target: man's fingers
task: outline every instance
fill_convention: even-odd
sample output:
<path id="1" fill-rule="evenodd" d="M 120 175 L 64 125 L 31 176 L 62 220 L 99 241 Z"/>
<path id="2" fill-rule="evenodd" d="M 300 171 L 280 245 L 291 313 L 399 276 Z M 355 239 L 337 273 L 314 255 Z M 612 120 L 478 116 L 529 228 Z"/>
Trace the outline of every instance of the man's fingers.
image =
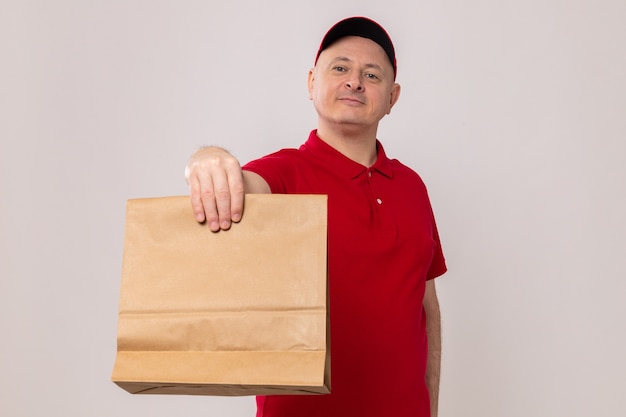
<path id="1" fill-rule="evenodd" d="M 238 161 L 221 148 L 205 148 L 195 153 L 186 167 L 186 176 L 190 189 L 191 201 L 194 215 L 197 221 L 201 222 L 205 221 L 213 232 L 230 229 L 232 221 L 238 222 L 242 218 L 244 199 L 244 187 L 242 171 Z"/>
<path id="2" fill-rule="evenodd" d="M 231 201 L 229 188 L 226 179 L 219 178 L 219 182 L 215 182 L 215 176 L 214 179 L 214 183 L 215 191 L 213 196 L 213 200 L 216 207 L 218 220 L 217 227 L 226 230 L 230 228 L 231 224 Z M 213 227 L 210 228 L 214 231 Z"/>
<path id="3" fill-rule="evenodd" d="M 230 221 L 224 220 L 231 215 L 229 213 L 230 210 L 228 205 L 225 206 L 222 201 L 218 201 L 218 194 L 224 199 L 224 184 L 226 183 L 225 174 L 219 170 L 206 171 L 202 170 L 199 174 L 199 180 L 201 187 L 200 195 L 204 211 L 206 221 L 210 229 L 215 232 L 220 230 L 220 228 L 229 228 Z"/>
<path id="4" fill-rule="evenodd" d="M 188 180 L 190 191 L 190 196 L 192 207 L 193 213 L 196 220 L 200 223 L 204 222 L 206 219 L 205 214 L 204 207 L 201 196 L 200 185 L 196 178 L 195 177 L 191 178 L 188 178 Z"/>
<path id="5" fill-rule="evenodd" d="M 232 173 L 229 180 L 230 192 L 230 204 L 231 220 L 234 222 L 239 222 L 242 218 L 244 203 L 244 197 L 245 193 L 242 173 L 240 167 L 236 172 Z"/>

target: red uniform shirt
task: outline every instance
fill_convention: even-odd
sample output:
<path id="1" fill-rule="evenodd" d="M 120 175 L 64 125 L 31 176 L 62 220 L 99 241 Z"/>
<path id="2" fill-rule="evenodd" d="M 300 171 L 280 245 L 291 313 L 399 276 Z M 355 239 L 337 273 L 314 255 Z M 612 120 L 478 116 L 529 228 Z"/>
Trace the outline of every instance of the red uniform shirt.
<path id="1" fill-rule="evenodd" d="M 246 164 L 243 169 L 260 174 L 268 183 L 273 193 L 328 194 L 328 246 L 331 349 L 331 395 L 278 396 L 258 397 L 258 417 L 426 417 L 430 416 L 428 392 L 425 383 L 427 348 L 424 313 L 422 304 L 426 281 L 444 273 L 446 268 L 432 211 L 425 186 L 417 173 L 395 160 L 388 159 L 380 142 L 376 164 L 369 168 L 352 161 L 321 140 L 313 130 L 307 142 L 298 149 L 285 149 Z"/>

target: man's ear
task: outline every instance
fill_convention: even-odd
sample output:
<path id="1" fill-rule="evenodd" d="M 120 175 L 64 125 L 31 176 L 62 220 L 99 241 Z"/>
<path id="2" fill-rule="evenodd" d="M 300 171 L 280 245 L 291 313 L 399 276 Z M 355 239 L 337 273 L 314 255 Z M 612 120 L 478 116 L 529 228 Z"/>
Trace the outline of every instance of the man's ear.
<path id="1" fill-rule="evenodd" d="M 398 100 L 400 95 L 401 90 L 401 86 L 397 83 L 394 83 L 394 84 L 391 91 L 390 98 L 389 108 L 388 109 L 387 114 L 391 114 L 391 110 Z"/>
<path id="2" fill-rule="evenodd" d="M 314 87 L 315 73 L 314 75 L 315 69 L 316 68 L 313 68 L 309 70 L 307 82 L 307 86 L 309 94 L 309 98 L 311 101 L 313 97 L 312 94 Z"/>

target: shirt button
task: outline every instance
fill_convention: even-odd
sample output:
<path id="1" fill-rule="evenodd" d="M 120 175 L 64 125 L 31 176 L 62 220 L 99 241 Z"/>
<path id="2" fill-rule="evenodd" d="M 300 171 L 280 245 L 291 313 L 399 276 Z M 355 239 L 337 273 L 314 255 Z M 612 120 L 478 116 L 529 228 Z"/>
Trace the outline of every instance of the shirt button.
<path id="1" fill-rule="evenodd" d="M 379 198 L 376 199 L 376 200 L 379 205 L 381 205 L 382 204 L 382 200 Z"/>
<path id="2" fill-rule="evenodd" d="M 370 177 L 372 177 L 372 173 L 370 170 L 368 173 L 369 178 Z"/>

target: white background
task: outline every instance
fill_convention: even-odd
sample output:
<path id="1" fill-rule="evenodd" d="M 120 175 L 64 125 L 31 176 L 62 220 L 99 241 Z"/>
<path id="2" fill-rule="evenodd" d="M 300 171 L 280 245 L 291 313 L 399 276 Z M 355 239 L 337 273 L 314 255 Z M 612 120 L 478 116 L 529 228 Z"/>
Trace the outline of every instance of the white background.
<path id="1" fill-rule="evenodd" d="M 438 283 L 444 326 L 444 347 L 440 415 L 473 417 L 614 416 L 626 413 L 625 384 L 626 253 L 626 4 L 623 0 L 427 1 L 272 1 L 0 0 L 0 416 L 110 417 L 115 416 L 254 416 L 253 398 L 132 396 L 110 382 L 115 350 L 125 205 L 127 198 L 187 194 L 182 171 L 189 155 L 201 144 L 223 144 L 244 162 L 283 147 L 297 147 L 317 121 L 306 91 L 306 77 L 323 33 L 336 21 L 350 15 L 369 15 L 385 26 L 396 42 L 402 96 L 392 114 L 382 122 L 379 135 L 388 153 L 419 171 L 429 188 L 450 270 Z"/>

